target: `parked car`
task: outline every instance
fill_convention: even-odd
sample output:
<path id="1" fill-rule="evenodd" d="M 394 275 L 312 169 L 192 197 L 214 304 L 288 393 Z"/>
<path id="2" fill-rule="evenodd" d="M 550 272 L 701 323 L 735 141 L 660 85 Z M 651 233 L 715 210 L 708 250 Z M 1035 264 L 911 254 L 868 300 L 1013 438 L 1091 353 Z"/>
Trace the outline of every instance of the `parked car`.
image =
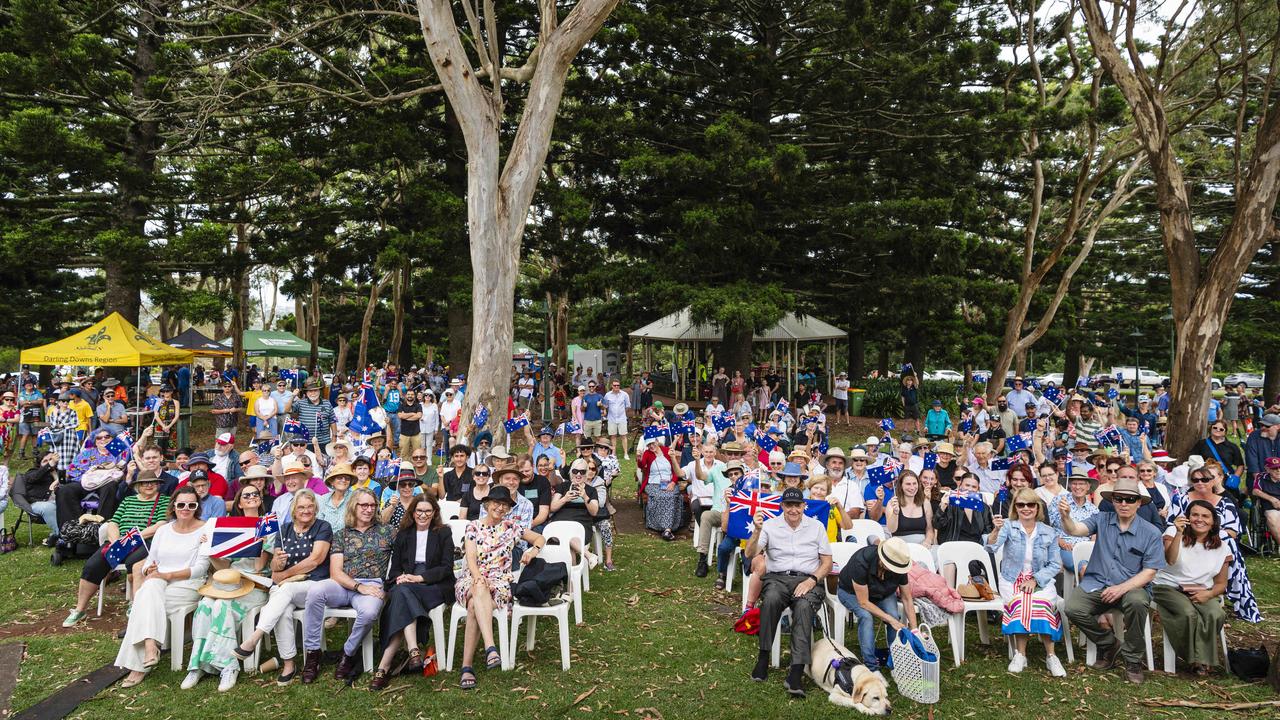
<path id="1" fill-rule="evenodd" d="M 963 374 L 953 370 L 941 369 L 925 373 L 925 380 L 935 380 L 959 382 L 963 382 Z"/>
<path id="2" fill-rule="evenodd" d="M 1063 383 L 1064 377 L 1064 373 L 1049 373 L 1036 378 L 1037 382 L 1043 386 L 1046 386 L 1050 384 L 1060 387 Z"/>
<path id="3" fill-rule="evenodd" d="M 1228 387 L 1233 387 L 1243 382 L 1249 389 L 1262 388 L 1264 385 L 1264 376 L 1261 374 L 1244 372 L 1246 373 L 1234 373 L 1227 376 L 1223 379 L 1223 384 Z"/>
<path id="4" fill-rule="evenodd" d="M 1152 387 L 1160 385 L 1167 377 L 1145 367 L 1139 367 L 1137 370 L 1138 380 L 1141 386 Z M 1119 384 L 1123 387 L 1132 387 L 1135 375 L 1134 366 L 1111 367 L 1110 377 L 1119 379 Z"/>

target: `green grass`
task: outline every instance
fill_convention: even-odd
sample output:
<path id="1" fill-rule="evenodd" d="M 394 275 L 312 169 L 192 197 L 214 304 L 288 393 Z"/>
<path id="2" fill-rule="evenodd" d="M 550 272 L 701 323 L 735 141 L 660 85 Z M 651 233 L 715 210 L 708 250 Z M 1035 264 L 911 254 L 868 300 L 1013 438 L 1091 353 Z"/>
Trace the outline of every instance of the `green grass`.
<path id="1" fill-rule="evenodd" d="M 112 687 L 81 707 L 74 718 L 118 718 L 141 710 L 159 718 L 205 718 L 245 715 L 249 709 L 273 717 L 353 718 L 562 717 L 698 718 L 788 717 L 847 718 L 855 715 L 814 692 L 803 702 L 787 699 L 777 670 L 766 685 L 749 682 L 748 675 L 756 653 L 756 639 L 731 632 L 739 596 L 715 592 L 710 579 L 693 578 L 694 555 L 687 539 L 668 544 L 648 534 L 619 535 L 616 551 L 617 573 L 594 572 L 592 592 L 585 594 L 584 626 L 571 628 L 572 668 L 561 672 L 554 628 L 544 619 L 535 652 L 518 651 L 514 672 L 479 671 L 479 689 L 467 693 L 457 688 L 457 672 L 430 678 L 395 679 L 387 692 L 376 696 L 367 691 L 368 675 L 346 690 L 326 673 L 317 685 L 276 688 L 271 677 L 243 677 L 234 692 L 219 695 L 211 678 L 191 692 L 177 690 L 183 674 L 169 672 L 167 657 L 141 686 L 127 691 Z M 1046 717 L 1129 718 L 1151 710 L 1136 704 L 1143 699 L 1195 699 L 1207 701 L 1262 701 L 1274 696 L 1262 685 L 1246 685 L 1229 676 L 1197 682 L 1156 673 L 1142 687 L 1126 684 L 1118 672 L 1104 674 L 1082 668 L 1083 648 L 1063 681 L 1048 677 L 1039 650 L 1032 650 L 1029 668 L 1022 676 L 1007 675 L 1003 643 L 982 646 L 970 621 L 966 663 L 958 669 L 945 662 L 939 717 Z M 118 608 L 77 634 L 20 636 L 29 646 L 12 704 L 15 710 L 25 709 L 78 676 L 113 660 L 118 644 L 112 633 L 122 622 Z M 51 568 L 45 551 L 24 547 L 0 560 L 8 593 L 0 597 L 0 625 L 31 621 L 69 606 L 80 563 Z M 1271 628 L 1280 609 L 1280 562 L 1255 559 L 1249 569 Z M 1220 712 L 1164 708 L 1153 711 L 1169 718 L 1217 718 Z M 895 696 L 895 716 L 926 717 L 928 709 Z M 1233 623 L 1228 630 L 1233 645 L 1241 646 L 1242 623 Z M 937 634 L 945 659 L 950 657 L 944 628 Z M 1248 717 L 1279 717 L 1280 713 L 1263 710 Z M 630 496 L 629 489 L 618 486 L 619 500 Z M 331 648 L 343 632 L 328 633 Z M 1257 628 L 1246 629 L 1256 645 Z M 625 462 L 623 479 L 633 466 Z"/>

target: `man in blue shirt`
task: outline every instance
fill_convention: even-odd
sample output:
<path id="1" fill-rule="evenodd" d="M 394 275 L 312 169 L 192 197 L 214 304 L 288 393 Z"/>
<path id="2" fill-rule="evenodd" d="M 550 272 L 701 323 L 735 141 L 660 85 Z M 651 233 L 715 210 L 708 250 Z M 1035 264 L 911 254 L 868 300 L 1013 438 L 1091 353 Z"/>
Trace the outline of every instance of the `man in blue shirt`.
<path id="1" fill-rule="evenodd" d="M 602 420 L 605 397 L 597 391 L 597 383 L 593 380 L 587 383 L 587 393 L 582 400 L 584 419 L 583 438 L 594 438 L 602 435 Z"/>
<path id="2" fill-rule="evenodd" d="M 1063 532 L 1080 537 L 1097 534 L 1094 550 L 1078 587 L 1067 601 L 1066 612 L 1071 622 L 1082 631 L 1098 649 L 1093 668 L 1107 670 L 1114 666 L 1118 654 L 1123 655 L 1128 680 L 1138 685 L 1145 680 L 1145 628 L 1148 620 L 1151 599 L 1147 587 L 1158 571 L 1166 566 L 1160 530 L 1138 516 L 1139 506 L 1152 500 L 1142 494 L 1136 480 L 1124 477 L 1117 479 L 1111 490 L 1102 492 L 1103 498 L 1113 504 L 1115 512 L 1101 512 L 1080 523 L 1071 517 L 1069 501 L 1064 497 L 1059 500 L 1058 507 Z M 1112 609 L 1119 609 L 1124 617 L 1125 632 L 1122 646 L 1117 642 L 1112 629 L 1101 625 L 1098 618 Z"/>
<path id="3" fill-rule="evenodd" d="M 1027 417 L 1027 405 L 1030 404 L 1034 407 L 1036 402 L 1036 398 L 1034 394 L 1024 388 L 1024 381 L 1022 377 L 1015 377 L 1012 382 L 1013 389 L 1007 393 L 1006 398 L 1009 406 L 1019 419 Z"/>

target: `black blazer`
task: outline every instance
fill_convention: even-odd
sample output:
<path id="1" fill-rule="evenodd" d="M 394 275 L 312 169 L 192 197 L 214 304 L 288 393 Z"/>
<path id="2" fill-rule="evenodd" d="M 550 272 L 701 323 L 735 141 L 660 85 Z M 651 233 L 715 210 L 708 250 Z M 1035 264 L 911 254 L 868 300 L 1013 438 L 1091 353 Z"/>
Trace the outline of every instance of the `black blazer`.
<path id="1" fill-rule="evenodd" d="M 424 584 L 438 584 L 447 597 L 452 597 L 454 582 L 454 549 L 451 529 L 447 524 L 430 532 L 428 545 L 425 557 L 426 571 L 423 575 Z M 393 543 L 388 583 L 392 583 L 401 574 L 412 572 L 415 564 L 417 532 L 412 525 L 396 533 Z"/>

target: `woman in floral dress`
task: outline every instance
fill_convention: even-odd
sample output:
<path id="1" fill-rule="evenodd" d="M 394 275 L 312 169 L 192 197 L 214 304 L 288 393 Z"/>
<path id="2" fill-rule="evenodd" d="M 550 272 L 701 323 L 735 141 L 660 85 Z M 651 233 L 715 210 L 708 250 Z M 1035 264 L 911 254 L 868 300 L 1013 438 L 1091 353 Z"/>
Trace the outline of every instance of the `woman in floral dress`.
<path id="1" fill-rule="evenodd" d="M 485 642 L 486 668 L 499 668 L 503 659 L 493 641 L 492 616 L 495 609 L 508 609 L 512 603 L 511 585 L 515 578 L 512 569 L 512 553 L 517 540 L 524 539 L 530 546 L 521 559 L 521 564 L 527 564 L 535 557 L 545 543 L 542 536 L 529 530 L 522 530 L 520 525 L 505 517 L 515 503 L 509 490 L 502 485 L 493 487 L 484 501 L 485 517 L 468 523 L 464 537 L 465 559 L 463 569 L 455 586 L 456 601 L 468 610 L 465 630 L 460 685 L 464 689 L 475 688 L 476 676 L 471 665 L 479 634 Z"/>

